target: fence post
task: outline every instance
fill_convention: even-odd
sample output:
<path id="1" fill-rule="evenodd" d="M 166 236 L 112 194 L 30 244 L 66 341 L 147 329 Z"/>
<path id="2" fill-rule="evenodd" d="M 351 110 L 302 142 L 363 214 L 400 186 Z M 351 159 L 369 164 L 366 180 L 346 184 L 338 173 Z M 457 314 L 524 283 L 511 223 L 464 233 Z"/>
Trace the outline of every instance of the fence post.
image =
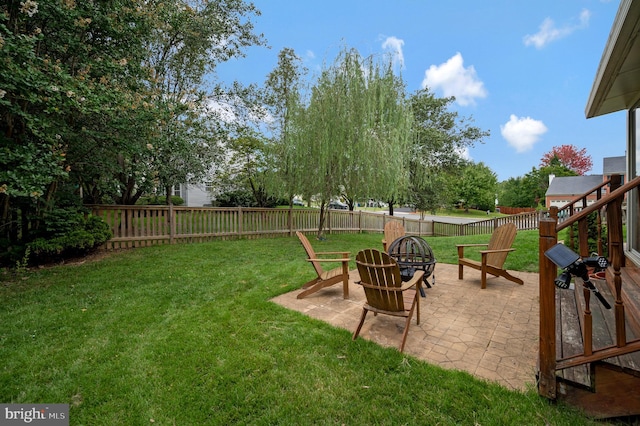
<path id="1" fill-rule="evenodd" d="M 241 237 L 243 232 L 243 213 L 242 208 L 240 205 L 238 208 L 238 223 L 237 227 L 238 231 L 238 236 Z"/>
<path id="2" fill-rule="evenodd" d="M 175 244 L 176 224 L 175 222 L 176 218 L 175 211 L 173 207 L 174 207 L 172 203 L 170 203 L 169 206 L 169 222 L 170 227 L 169 228 L 170 236 L 169 241 L 170 239 L 170 244 Z"/>

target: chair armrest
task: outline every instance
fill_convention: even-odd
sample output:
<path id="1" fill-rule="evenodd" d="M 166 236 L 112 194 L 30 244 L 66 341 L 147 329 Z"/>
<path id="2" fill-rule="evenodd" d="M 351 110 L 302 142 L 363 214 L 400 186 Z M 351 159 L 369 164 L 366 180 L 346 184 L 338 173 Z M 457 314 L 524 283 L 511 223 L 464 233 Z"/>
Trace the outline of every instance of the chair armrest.
<path id="1" fill-rule="evenodd" d="M 315 252 L 316 255 L 332 255 L 337 254 L 344 255 L 348 255 L 351 253 L 349 252 L 341 252 L 338 251 L 334 252 Z"/>
<path id="2" fill-rule="evenodd" d="M 460 245 L 456 245 L 459 259 L 464 257 L 464 248 L 467 247 L 488 247 L 488 244 L 458 244 Z"/>
<path id="3" fill-rule="evenodd" d="M 417 286 L 416 290 L 420 289 L 424 273 L 426 273 L 422 270 L 417 270 L 414 274 L 412 278 L 401 286 L 400 291 L 404 291 L 414 286 Z"/>
<path id="4" fill-rule="evenodd" d="M 508 252 L 515 251 L 515 248 L 510 248 L 506 249 L 502 249 L 484 250 L 480 251 L 481 254 L 497 253 L 504 252 Z"/>
<path id="5" fill-rule="evenodd" d="M 310 258 L 306 259 L 307 261 L 312 262 L 340 262 L 345 263 L 350 261 L 351 260 L 347 257 L 342 257 L 344 258 Z"/>

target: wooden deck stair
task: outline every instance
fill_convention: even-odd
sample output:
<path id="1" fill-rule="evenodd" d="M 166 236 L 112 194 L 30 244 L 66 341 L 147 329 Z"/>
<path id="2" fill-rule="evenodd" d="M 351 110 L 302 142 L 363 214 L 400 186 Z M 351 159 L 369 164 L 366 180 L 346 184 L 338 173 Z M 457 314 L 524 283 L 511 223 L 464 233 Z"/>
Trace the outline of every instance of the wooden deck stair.
<path id="1" fill-rule="evenodd" d="M 625 249 L 626 238 L 623 231 L 623 206 L 630 192 L 640 190 L 640 176 L 624 183 L 621 175 L 611 175 L 607 180 L 559 208 L 552 205 L 540 219 L 539 239 L 540 261 L 540 338 L 538 368 L 538 394 L 552 400 L 562 400 L 581 409 L 595 418 L 606 418 L 640 416 L 640 271 Z M 558 243 L 558 234 L 565 230 L 569 247 L 584 260 L 595 252 L 607 258 L 609 263 L 604 280 L 591 280 L 613 309 L 605 309 L 589 290 L 585 294 L 581 279 L 575 279 L 574 291 L 558 289 L 554 284 L 559 266 L 545 254 Z M 596 234 L 596 239 L 590 241 L 590 233 Z M 594 193 L 596 201 L 587 201 Z"/>
<path id="2" fill-rule="evenodd" d="M 573 405 L 581 407 L 588 413 L 597 418 L 620 416 L 640 415 L 640 352 L 634 352 L 557 371 L 558 381 L 558 397 Z M 563 359 L 584 353 L 583 337 L 585 304 L 581 280 L 576 278 L 574 290 L 557 290 L 556 295 L 556 309 L 557 313 L 556 334 L 558 343 L 556 349 L 557 359 Z M 621 270 L 623 286 L 622 298 L 625 306 L 625 314 L 627 341 L 631 341 L 640 337 L 640 269 L 627 267 Z M 615 328 L 614 309 L 605 309 L 595 297 L 591 297 L 590 306 L 593 323 L 593 350 L 615 345 Z M 608 280 L 591 280 L 610 304 L 615 305 L 615 295 L 611 271 L 607 271 Z"/>

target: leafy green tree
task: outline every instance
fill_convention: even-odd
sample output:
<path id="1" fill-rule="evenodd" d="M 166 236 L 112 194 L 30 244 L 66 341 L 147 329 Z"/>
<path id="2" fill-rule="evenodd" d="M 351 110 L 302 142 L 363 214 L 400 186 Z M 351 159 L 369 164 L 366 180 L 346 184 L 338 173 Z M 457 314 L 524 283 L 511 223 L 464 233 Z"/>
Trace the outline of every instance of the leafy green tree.
<path id="1" fill-rule="evenodd" d="M 538 169 L 534 167 L 531 171 L 521 177 L 511 178 L 506 181 L 501 183 L 499 193 L 499 204 L 510 207 L 531 207 L 535 208 L 544 204 L 545 197 L 549 186 L 549 176 L 576 176 L 577 173 L 563 165 L 557 160 L 552 160 L 550 165 Z"/>
<path id="2" fill-rule="evenodd" d="M 493 211 L 495 208 L 495 198 L 497 191 L 497 176 L 491 169 L 482 162 L 478 163 L 469 162 L 466 166 L 462 168 L 461 173 L 456 182 L 456 195 L 466 210 L 472 207 L 481 210 L 486 210 Z"/>
<path id="3" fill-rule="evenodd" d="M 301 90 L 302 78 L 306 75 L 307 71 L 302 65 L 300 57 L 296 55 L 293 49 L 285 48 L 278 54 L 278 66 L 268 75 L 264 90 L 265 104 L 271 114 L 270 128 L 272 139 L 270 147 L 270 157 L 272 161 L 271 167 L 275 172 L 270 186 L 278 189 L 280 193 L 286 196 L 289 201 L 289 206 L 293 209 L 293 198 L 298 188 L 297 183 L 305 170 L 294 160 L 296 145 L 296 132 L 292 125 L 292 115 L 302 107 Z"/>
<path id="4" fill-rule="evenodd" d="M 489 135 L 489 131 L 484 131 L 472 125 L 474 119 L 460 117 L 456 111 L 450 111 L 449 106 L 456 98 L 438 98 L 426 88 L 413 94 L 410 98 L 410 104 L 414 119 L 414 137 L 408 158 L 408 168 L 410 172 L 407 200 L 419 209 L 433 210 L 452 202 L 448 189 L 449 175 L 466 163 L 460 154 L 466 149 L 479 142 Z"/>
<path id="5" fill-rule="evenodd" d="M 145 32 L 149 31 L 144 14 L 136 9 L 137 3 L 133 1 L 76 2 L 72 0 L 45 2 L 9 0 L 0 11 L 0 63 L 4 64 L 0 77 L 0 163 L 0 228 L 6 241 L 11 244 L 32 239 L 45 224 L 47 213 L 55 207 L 56 193 L 77 165 L 73 149 L 98 133 L 118 135 L 118 129 L 113 123 L 118 111 L 122 111 L 140 76 L 140 64 L 145 53 L 140 43 Z"/>
<path id="6" fill-rule="evenodd" d="M 453 204 L 455 197 L 455 192 L 451 182 L 454 180 L 451 174 L 444 170 L 441 170 L 428 175 L 423 176 L 424 181 L 421 190 L 413 192 L 409 201 L 413 205 L 415 209 L 421 212 L 421 216 L 424 216 L 424 212 L 431 212 L 435 215 L 439 208 L 446 207 Z"/>
<path id="7" fill-rule="evenodd" d="M 146 66 L 150 72 L 148 97 L 145 101 L 159 112 L 161 116 L 152 139 L 147 141 L 153 151 L 152 160 L 149 165 L 158 185 L 166 190 L 168 201 L 172 186 L 185 182 L 199 181 L 204 177 L 217 153 L 215 139 L 217 123 L 210 123 L 206 114 L 211 95 L 204 90 L 204 78 L 214 72 L 218 64 L 241 54 L 242 49 L 251 45 L 264 43 L 260 37 L 253 34 L 253 23 L 244 19 L 257 11 L 253 5 L 235 0 L 216 1 L 198 0 L 175 0 L 156 3 L 154 29 L 147 48 L 150 53 Z"/>
<path id="8" fill-rule="evenodd" d="M 252 206 L 262 207 L 266 207 L 270 206 L 270 202 L 274 197 L 269 195 L 266 183 L 271 170 L 267 167 L 266 149 L 266 142 L 262 139 L 255 135 L 247 134 L 245 136 L 233 139 L 228 142 L 228 149 L 227 164 L 225 168 L 225 173 L 230 173 L 222 180 L 227 184 L 222 187 L 226 187 L 229 191 L 246 190 L 253 196 Z"/>
<path id="9" fill-rule="evenodd" d="M 31 240 L 46 223 L 47 213 L 56 208 L 56 192 L 68 181 L 78 197 L 85 196 L 87 201 L 133 203 L 146 190 L 158 185 L 165 187 L 199 174 L 214 142 L 209 129 L 220 127 L 205 116 L 204 75 L 214 70 L 215 64 L 241 54 L 246 46 L 262 43 L 262 38 L 253 34 L 251 17 L 259 13 L 252 4 L 237 0 L 207 1 L 181 0 L 161 1 L 121 0 L 88 1 L 66 0 L 53 1 L 7 0 L 0 9 L 0 61 L 3 65 L 0 81 L 0 239 L 6 246 Z M 214 94 L 229 93 L 216 86 Z"/>
<path id="10" fill-rule="evenodd" d="M 499 184 L 499 189 L 498 194 L 499 205 L 507 207 L 535 207 L 536 203 L 534 194 L 528 186 L 529 181 L 525 177 L 519 176 L 520 177 L 511 178 Z"/>

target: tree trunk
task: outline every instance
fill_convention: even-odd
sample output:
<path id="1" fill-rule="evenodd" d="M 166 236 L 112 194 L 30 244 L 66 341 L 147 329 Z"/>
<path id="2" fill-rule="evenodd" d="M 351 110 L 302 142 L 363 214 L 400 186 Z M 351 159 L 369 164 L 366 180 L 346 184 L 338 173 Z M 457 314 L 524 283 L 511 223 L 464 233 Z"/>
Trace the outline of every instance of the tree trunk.
<path id="1" fill-rule="evenodd" d="M 324 227 L 326 220 L 328 209 L 328 204 L 324 200 L 321 204 L 320 209 L 320 214 L 318 231 L 317 236 L 318 239 L 324 239 L 323 235 Z"/>

